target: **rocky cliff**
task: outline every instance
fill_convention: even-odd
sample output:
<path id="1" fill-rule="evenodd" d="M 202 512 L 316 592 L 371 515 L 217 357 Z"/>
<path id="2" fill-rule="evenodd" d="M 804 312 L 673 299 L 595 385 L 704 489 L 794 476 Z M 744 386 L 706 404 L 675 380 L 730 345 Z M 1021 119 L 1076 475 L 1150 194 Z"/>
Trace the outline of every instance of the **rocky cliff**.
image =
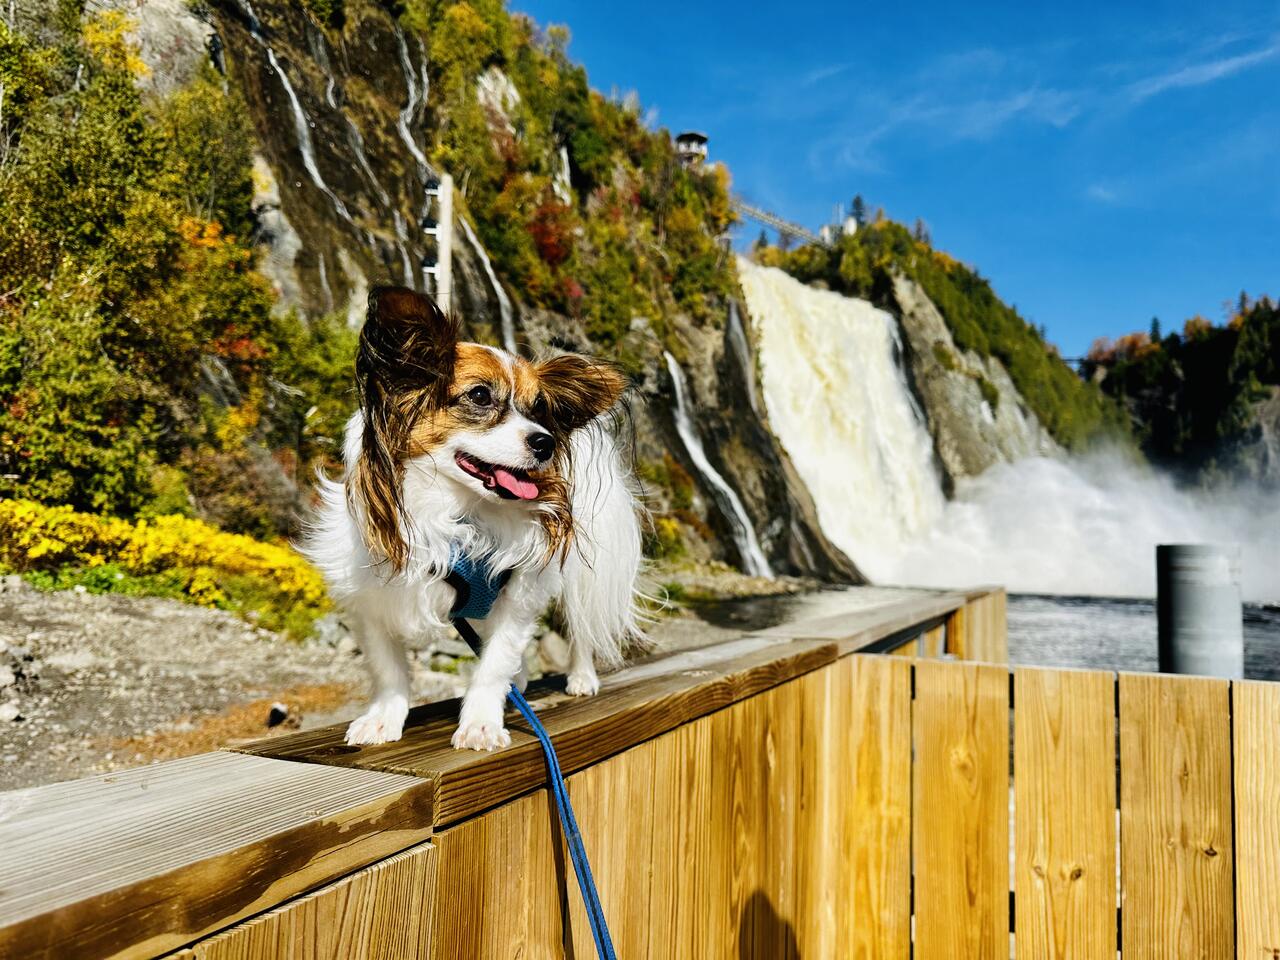
<path id="1" fill-rule="evenodd" d="M 425 187 L 443 172 L 426 158 L 442 112 L 432 89 L 436 66 L 428 61 L 429 37 L 407 29 L 389 8 L 370 2 L 346 2 L 341 26 L 319 23 L 301 4 L 228 0 L 195 10 L 175 0 L 125 0 L 157 86 L 178 84 L 207 58 L 244 95 L 256 133 L 256 214 L 261 252 L 260 267 L 274 285 L 281 309 L 295 308 L 305 315 L 343 313 L 356 326 L 370 285 L 391 282 L 426 289 L 422 268 L 434 257 L 432 242 L 422 230 L 429 213 Z M 742 565 L 731 516 L 674 429 L 673 384 L 662 353 L 677 355 L 689 379 L 691 410 L 709 462 L 735 489 L 773 572 L 845 581 L 861 579 L 852 563 L 821 534 L 811 500 L 786 459 L 753 392 L 754 357 L 746 340 L 734 341 L 730 297 L 698 319 L 678 312 L 660 321 L 636 315 L 620 339 L 605 345 L 593 340 L 584 321 L 532 305 L 486 251 L 467 213 L 467 169 L 454 169 L 460 213 L 453 246 L 454 306 L 473 339 L 500 344 L 504 323 L 513 327 L 522 352 L 562 349 L 625 355 L 636 386 L 629 414 L 640 475 L 667 551 Z M 502 111 L 519 93 L 500 69 L 490 65 L 476 77 L 476 95 L 485 107 L 493 137 L 519 136 Z M 567 180 L 570 149 L 561 150 Z"/>
<path id="2" fill-rule="evenodd" d="M 960 349 L 942 315 L 916 282 L 899 274 L 893 278 L 891 302 L 887 305 L 899 320 L 910 384 L 925 414 L 948 495 L 957 479 L 977 475 L 999 462 L 1011 462 L 1028 456 L 1059 455 L 1062 451 L 1029 408 L 999 359 Z"/>

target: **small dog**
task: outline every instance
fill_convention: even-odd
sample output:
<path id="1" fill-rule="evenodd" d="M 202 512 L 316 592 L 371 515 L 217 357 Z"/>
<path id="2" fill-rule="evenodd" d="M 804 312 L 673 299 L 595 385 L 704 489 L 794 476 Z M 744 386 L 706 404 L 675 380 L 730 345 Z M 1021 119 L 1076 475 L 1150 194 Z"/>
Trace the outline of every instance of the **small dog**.
<path id="1" fill-rule="evenodd" d="M 459 340 L 459 326 L 428 298 L 404 287 L 373 289 L 355 363 L 360 407 L 346 426 L 344 484 L 321 479 L 321 505 L 300 549 L 323 573 L 335 599 L 350 616 L 372 677 L 373 703 L 346 731 L 348 744 L 376 744 L 400 739 L 409 704 L 410 674 L 404 646 L 448 629 L 457 591 L 445 580 L 461 558 L 481 571 L 511 572 L 486 619 L 475 624 L 485 644 L 463 700 L 454 748 L 492 750 L 511 743 L 502 721 L 509 685 L 524 683 L 523 657 L 539 616 L 555 599 L 568 629 L 571 657 L 567 688 L 572 695 L 593 695 L 599 687 L 594 660 L 616 666 L 625 643 L 640 636 L 636 588 L 642 562 L 640 509 L 619 450 L 600 419 L 618 403 L 626 386 L 623 376 L 609 363 L 567 353 L 534 363 L 495 348 Z"/>

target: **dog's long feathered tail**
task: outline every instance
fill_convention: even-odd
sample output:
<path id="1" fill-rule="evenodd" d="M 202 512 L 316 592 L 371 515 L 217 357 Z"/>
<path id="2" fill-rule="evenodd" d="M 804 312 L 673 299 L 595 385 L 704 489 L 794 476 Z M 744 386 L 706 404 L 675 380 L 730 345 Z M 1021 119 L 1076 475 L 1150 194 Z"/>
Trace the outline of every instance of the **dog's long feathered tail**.
<path id="1" fill-rule="evenodd" d="M 641 511 L 618 445 L 602 422 L 596 421 L 572 435 L 572 507 L 576 535 L 565 560 L 562 611 L 573 643 L 589 643 L 598 661 L 604 666 L 618 666 L 626 644 L 644 639 L 639 625 L 643 618 L 638 605 L 642 567 Z"/>

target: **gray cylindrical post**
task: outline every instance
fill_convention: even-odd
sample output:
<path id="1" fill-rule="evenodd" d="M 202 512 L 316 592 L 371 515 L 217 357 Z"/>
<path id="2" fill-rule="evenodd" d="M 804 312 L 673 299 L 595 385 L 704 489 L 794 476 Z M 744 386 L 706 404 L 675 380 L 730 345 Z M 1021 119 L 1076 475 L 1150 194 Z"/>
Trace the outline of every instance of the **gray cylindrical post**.
<path id="1" fill-rule="evenodd" d="M 1156 546 L 1159 669 L 1163 672 L 1235 678 L 1243 677 L 1243 619 L 1240 583 L 1240 551 L 1237 545 L 1172 544 Z"/>

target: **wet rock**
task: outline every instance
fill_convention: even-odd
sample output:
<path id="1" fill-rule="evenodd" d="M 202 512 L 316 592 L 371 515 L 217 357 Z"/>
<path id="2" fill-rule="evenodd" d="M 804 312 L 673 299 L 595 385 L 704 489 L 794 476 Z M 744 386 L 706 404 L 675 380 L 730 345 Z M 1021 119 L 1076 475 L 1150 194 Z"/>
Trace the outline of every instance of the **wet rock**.
<path id="1" fill-rule="evenodd" d="M 910 384 L 923 408 L 948 491 L 959 478 L 976 476 L 1000 461 L 1010 462 L 1026 457 L 1059 455 L 1063 452 L 1026 405 L 1002 363 L 996 357 L 985 357 L 959 348 L 940 312 L 917 283 L 900 275 L 894 279 L 892 301 L 886 308 L 897 316 L 902 330 Z"/>

